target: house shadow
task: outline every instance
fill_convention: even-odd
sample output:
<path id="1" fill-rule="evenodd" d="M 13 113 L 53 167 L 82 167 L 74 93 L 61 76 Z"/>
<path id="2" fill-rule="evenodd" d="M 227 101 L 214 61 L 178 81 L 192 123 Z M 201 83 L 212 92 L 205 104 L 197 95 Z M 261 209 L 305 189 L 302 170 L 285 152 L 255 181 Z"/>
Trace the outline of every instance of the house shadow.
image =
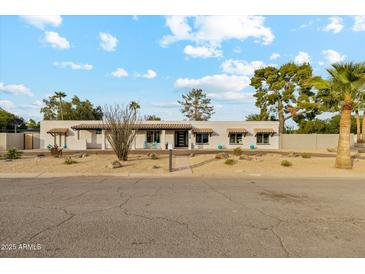
<path id="1" fill-rule="evenodd" d="M 178 168 L 174 168 L 173 171 L 180 171 L 185 170 L 192 169 L 203 166 L 210 163 L 219 160 L 217 159 L 214 158 L 210 159 L 203 161 L 202 162 L 191 165 L 186 166 Z"/>

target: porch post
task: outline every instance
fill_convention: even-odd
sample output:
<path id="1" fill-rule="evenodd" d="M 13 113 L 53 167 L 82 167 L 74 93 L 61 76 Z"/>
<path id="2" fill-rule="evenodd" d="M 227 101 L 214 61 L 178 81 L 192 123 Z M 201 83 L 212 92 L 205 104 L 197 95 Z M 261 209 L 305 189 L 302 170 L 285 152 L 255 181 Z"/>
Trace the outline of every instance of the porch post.
<path id="1" fill-rule="evenodd" d="M 192 139 L 193 133 L 192 135 L 192 130 L 189 130 L 188 133 L 188 149 L 191 150 L 192 148 Z"/>
<path id="2" fill-rule="evenodd" d="M 102 150 L 105 150 L 106 148 L 106 136 L 105 131 L 106 130 L 102 129 Z"/>
<path id="3" fill-rule="evenodd" d="M 160 142 L 160 146 L 162 150 L 165 150 L 166 149 L 165 145 L 166 141 L 166 130 L 162 130 L 161 138 Z"/>
<path id="4" fill-rule="evenodd" d="M 77 130 L 77 140 L 81 139 L 80 138 L 80 130 Z"/>

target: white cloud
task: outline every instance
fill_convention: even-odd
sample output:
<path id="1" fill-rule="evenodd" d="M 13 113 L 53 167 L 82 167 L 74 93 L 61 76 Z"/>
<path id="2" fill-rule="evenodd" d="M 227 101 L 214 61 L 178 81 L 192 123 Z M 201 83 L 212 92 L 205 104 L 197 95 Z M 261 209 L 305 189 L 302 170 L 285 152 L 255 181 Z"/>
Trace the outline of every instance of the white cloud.
<path id="1" fill-rule="evenodd" d="M 253 93 L 235 92 L 224 92 L 222 93 L 208 93 L 207 96 L 216 100 L 226 101 L 252 102 L 254 101 Z"/>
<path id="2" fill-rule="evenodd" d="M 11 94 L 18 95 L 22 95 L 33 96 L 33 94 L 30 90 L 29 88 L 22 84 L 9 84 L 7 85 L 1 82 L 0 83 L 0 92 L 10 93 Z"/>
<path id="3" fill-rule="evenodd" d="M 324 31 L 333 32 L 333 33 L 337 33 L 341 32 L 344 26 L 343 23 L 343 19 L 341 17 L 335 16 L 334 17 L 330 17 L 329 20 L 330 21 L 329 24 L 324 27 Z"/>
<path id="4" fill-rule="evenodd" d="M 210 46 L 211 47 L 205 46 L 199 46 L 195 47 L 191 45 L 187 45 L 184 49 L 184 53 L 189 56 L 195 58 L 201 58 L 218 57 L 222 56 L 222 51 L 214 47 Z"/>
<path id="5" fill-rule="evenodd" d="M 58 27 L 61 25 L 62 21 L 62 17 L 58 15 L 52 16 L 54 15 L 46 16 L 35 16 L 31 15 L 33 16 L 21 16 L 25 22 L 38 28 L 43 30 L 46 26 Z"/>
<path id="6" fill-rule="evenodd" d="M 43 42 L 47 43 L 51 45 L 51 47 L 61 49 L 66 49 L 70 48 L 70 44 L 68 40 L 65 38 L 61 36 L 56 32 L 51 31 L 47 31 L 44 33 Z"/>
<path id="7" fill-rule="evenodd" d="M 172 34 L 163 36 L 161 43 L 162 46 L 167 46 L 172 43 L 180 41 L 192 41 L 200 45 L 207 45 L 218 47 L 224 40 L 236 39 L 242 41 L 251 37 L 262 42 L 265 45 L 271 44 L 275 37 L 270 28 L 265 25 L 265 18 L 261 16 L 197 16 L 193 17 L 194 23 L 190 25 L 188 16 L 168 16 L 166 19 L 166 25 L 170 30 Z"/>
<path id="8" fill-rule="evenodd" d="M 331 64 L 341 62 L 345 60 L 346 56 L 334 50 L 330 49 L 326 50 L 323 50 L 322 53 L 325 57 L 327 61 Z"/>
<path id="9" fill-rule="evenodd" d="M 60 68 L 69 68 L 73 70 L 89 70 L 93 69 L 93 65 L 89 64 L 87 64 L 75 63 L 70 61 L 66 61 L 58 62 L 57 61 L 53 63 L 54 66 Z"/>
<path id="10" fill-rule="evenodd" d="M 100 46 L 106 51 L 111 52 L 111 51 L 115 51 L 116 48 L 118 43 L 118 39 L 111 34 L 109 33 L 100 32 L 99 35 L 100 42 Z"/>
<path id="11" fill-rule="evenodd" d="M 146 73 L 141 76 L 148 79 L 152 79 L 156 77 L 157 75 L 157 74 L 154 70 L 150 69 L 149 70 L 148 68 L 147 73 Z"/>
<path id="12" fill-rule="evenodd" d="M 311 59 L 310 60 L 310 55 L 306 52 L 300 51 L 296 57 L 295 57 L 294 61 L 295 63 L 300 65 L 306 63 L 310 63 Z"/>
<path id="13" fill-rule="evenodd" d="M 246 76 L 231 75 L 223 74 L 217 74 L 213 75 L 208 75 L 201 78 L 180 78 L 175 81 L 175 88 L 201 88 L 205 89 L 209 92 L 225 92 L 240 91 L 249 86 L 250 78 Z"/>
<path id="14" fill-rule="evenodd" d="M 353 30 L 356 31 L 365 31 L 365 16 L 363 15 L 361 16 L 356 16 L 354 17 L 355 21 L 354 25 L 353 26 Z"/>
<path id="15" fill-rule="evenodd" d="M 126 77 L 128 76 L 128 72 L 125 69 L 121 68 L 117 68 L 116 70 L 112 72 L 112 75 L 115 77 L 119 78 Z"/>
<path id="16" fill-rule="evenodd" d="M 14 108 L 15 106 L 13 102 L 8 100 L 0 100 L 0 107 L 6 110 L 8 110 Z"/>
<path id="17" fill-rule="evenodd" d="M 153 79 L 153 78 L 157 77 L 157 73 L 153 70 L 152 69 L 148 69 L 146 73 L 142 74 L 140 73 L 136 73 L 135 72 L 134 77 L 139 78 Z"/>
<path id="18" fill-rule="evenodd" d="M 275 60 L 279 58 L 280 56 L 280 54 L 279 53 L 275 53 L 275 52 L 271 54 L 270 59 L 271 60 Z"/>
<path id="19" fill-rule="evenodd" d="M 261 61 L 255 61 L 249 62 L 242 60 L 234 60 L 230 59 L 225 61 L 224 61 L 221 66 L 223 72 L 230 74 L 236 74 L 241 75 L 252 76 L 253 75 L 255 70 L 263 67 L 266 65 Z"/>
<path id="20" fill-rule="evenodd" d="M 188 17 L 186 16 L 167 16 L 166 21 L 166 25 L 170 30 L 172 34 L 173 35 L 167 35 L 162 38 L 161 43 L 162 46 L 166 46 L 174 42 L 182 40 L 190 40 L 191 38 L 190 36 L 191 28 L 187 21 Z"/>

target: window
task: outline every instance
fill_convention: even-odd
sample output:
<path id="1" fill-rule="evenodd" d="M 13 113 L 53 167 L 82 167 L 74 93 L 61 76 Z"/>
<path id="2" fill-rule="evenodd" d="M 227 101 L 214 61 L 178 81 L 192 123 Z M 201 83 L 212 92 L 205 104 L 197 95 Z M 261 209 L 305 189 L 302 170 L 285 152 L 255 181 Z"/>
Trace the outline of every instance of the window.
<path id="1" fill-rule="evenodd" d="M 196 136 L 196 144 L 208 144 L 209 142 L 209 134 L 205 133 L 197 133 Z"/>
<path id="2" fill-rule="evenodd" d="M 229 137 L 230 139 L 230 144 L 242 144 L 243 142 L 243 134 L 241 133 L 231 133 Z"/>
<path id="3" fill-rule="evenodd" d="M 269 144 L 269 135 L 271 134 L 267 133 L 257 133 L 256 136 L 257 144 Z"/>
<path id="4" fill-rule="evenodd" d="M 96 129 L 95 132 L 97 134 L 102 134 L 102 129 Z"/>
<path id="5" fill-rule="evenodd" d="M 147 143 L 160 143 L 160 131 L 147 131 L 146 135 Z"/>

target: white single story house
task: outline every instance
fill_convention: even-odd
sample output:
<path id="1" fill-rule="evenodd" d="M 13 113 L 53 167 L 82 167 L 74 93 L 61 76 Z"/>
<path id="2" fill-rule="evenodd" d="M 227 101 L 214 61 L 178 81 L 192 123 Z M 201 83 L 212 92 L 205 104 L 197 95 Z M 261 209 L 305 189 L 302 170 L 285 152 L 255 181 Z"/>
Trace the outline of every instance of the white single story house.
<path id="1" fill-rule="evenodd" d="M 133 142 L 132 149 L 167 149 L 169 144 L 172 148 L 199 149 L 233 149 L 237 147 L 246 148 L 253 147 L 263 149 L 279 149 L 280 144 L 278 130 L 280 124 L 276 121 L 142 121 L 138 126 L 136 136 Z M 65 148 L 73 150 L 96 149 L 112 149 L 108 141 L 106 136 L 108 132 L 102 121 L 52 120 L 46 120 L 41 122 L 40 133 L 40 147 L 45 148 L 50 145 L 56 144 Z"/>

